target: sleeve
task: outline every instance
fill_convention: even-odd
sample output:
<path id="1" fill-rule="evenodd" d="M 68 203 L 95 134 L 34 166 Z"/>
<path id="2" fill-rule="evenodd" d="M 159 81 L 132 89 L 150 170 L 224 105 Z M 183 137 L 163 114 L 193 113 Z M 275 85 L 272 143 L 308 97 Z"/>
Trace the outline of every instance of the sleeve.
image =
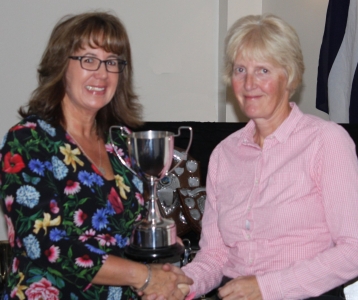
<path id="1" fill-rule="evenodd" d="M 200 249 L 192 262 L 182 268 L 187 276 L 193 279 L 194 283 L 191 287 L 191 292 L 195 292 L 196 297 L 209 292 L 218 286 L 222 279 L 223 274 L 222 272 L 223 266 L 227 260 L 228 250 L 222 239 L 218 226 L 218 218 L 216 190 L 216 181 L 217 165 L 219 161 L 219 152 L 217 147 L 211 156 L 209 163 L 208 174 L 206 182 L 207 196 L 205 204 L 205 209 L 202 221 L 202 229 L 200 241 L 199 243 Z"/>
<path id="2" fill-rule="evenodd" d="M 358 275 L 358 183 L 358 168 L 355 144 L 344 129 L 339 125 L 329 122 L 322 130 L 318 139 L 316 150 L 316 154 L 312 159 L 312 176 L 317 186 L 319 198 L 317 201 L 321 201 L 326 218 L 327 225 L 332 237 L 332 246 L 326 250 L 309 259 L 294 262 L 289 268 L 256 276 L 265 300 L 278 299 L 303 299 L 321 294 L 350 280 Z"/>
<path id="3" fill-rule="evenodd" d="M 19 272 L 32 276 L 32 281 L 34 282 L 44 276 L 60 288 L 70 282 L 81 288 L 85 288 L 96 274 L 103 263 L 106 253 L 103 249 L 95 248 L 99 244 L 89 238 L 93 234 L 88 230 L 88 236 L 82 235 L 82 241 L 79 240 L 80 228 L 73 223 L 76 223 L 75 216 L 76 206 L 87 199 L 77 199 L 75 194 L 76 186 L 75 181 L 69 178 L 71 163 L 69 167 L 65 162 L 60 145 L 63 145 L 63 141 L 57 139 L 55 129 L 48 126 L 47 131 L 37 128 L 40 123 L 33 123 L 31 127 L 18 126 L 9 131 L 1 149 L 1 197 L 4 204 L 4 212 L 8 230 L 8 237 L 16 257 L 19 261 Z M 67 185 L 68 191 L 64 191 Z M 76 222 L 80 222 L 79 216 Z M 84 243 L 87 238 L 88 242 Z"/>

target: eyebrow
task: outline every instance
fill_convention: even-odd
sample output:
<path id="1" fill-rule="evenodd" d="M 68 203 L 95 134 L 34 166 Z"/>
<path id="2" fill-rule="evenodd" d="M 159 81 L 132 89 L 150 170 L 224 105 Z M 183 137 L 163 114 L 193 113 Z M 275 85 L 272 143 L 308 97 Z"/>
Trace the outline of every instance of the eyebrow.
<path id="1" fill-rule="evenodd" d="M 111 54 L 105 59 L 114 59 L 112 58 L 116 59 L 120 59 L 118 55 L 112 54 Z M 84 54 L 80 56 L 92 56 L 97 58 L 97 55 L 93 53 L 89 52 L 87 52 Z"/>

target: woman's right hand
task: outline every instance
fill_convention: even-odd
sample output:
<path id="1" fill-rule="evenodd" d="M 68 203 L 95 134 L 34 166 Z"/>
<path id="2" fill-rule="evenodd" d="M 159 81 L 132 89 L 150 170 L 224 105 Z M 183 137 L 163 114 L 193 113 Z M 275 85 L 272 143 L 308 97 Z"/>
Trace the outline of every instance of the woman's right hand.
<path id="1" fill-rule="evenodd" d="M 186 295 L 189 291 L 189 285 L 193 284 L 193 280 L 188 277 L 179 268 L 172 266 L 163 269 L 163 265 L 155 264 L 151 265 L 152 272 L 152 276 L 148 286 L 142 293 L 139 293 L 139 296 L 143 295 L 142 299 L 148 300 L 153 299 L 162 300 L 166 299 L 167 300 L 180 300 L 184 299 Z"/>

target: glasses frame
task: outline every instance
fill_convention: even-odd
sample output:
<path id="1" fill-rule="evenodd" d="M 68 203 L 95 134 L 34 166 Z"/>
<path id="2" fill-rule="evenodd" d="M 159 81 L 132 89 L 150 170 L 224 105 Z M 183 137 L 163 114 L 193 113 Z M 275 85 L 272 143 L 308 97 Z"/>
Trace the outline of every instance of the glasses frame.
<path id="1" fill-rule="evenodd" d="M 127 61 L 117 58 L 105 60 L 101 60 L 98 58 L 90 56 L 68 56 L 69 59 L 77 60 L 80 61 L 80 65 L 82 69 L 90 71 L 98 71 L 102 63 L 104 63 L 105 67 L 107 72 L 112 73 L 122 73 L 124 70 L 127 64 Z M 83 58 L 89 58 L 94 59 L 99 61 L 99 65 L 98 65 L 97 69 L 91 69 L 91 70 L 84 67 L 83 68 L 82 61 Z M 122 66 L 121 67 L 118 72 L 116 72 L 108 70 L 108 67 L 107 62 L 112 61 L 114 60 L 118 61 L 118 65 Z"/>

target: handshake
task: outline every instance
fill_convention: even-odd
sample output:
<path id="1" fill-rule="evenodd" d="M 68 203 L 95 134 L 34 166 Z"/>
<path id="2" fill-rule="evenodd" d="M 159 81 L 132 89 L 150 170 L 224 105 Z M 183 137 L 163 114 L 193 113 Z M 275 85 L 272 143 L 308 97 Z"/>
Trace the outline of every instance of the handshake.
<path id="1" fill-rule="evenodd" d="M 140 297 L 145 300 L 174 300 L 191 299 L 191 297 L 186 297 L 190 291 L 190 285 L 194 283 L 189 277 L 185 276 L 184 272 L 180 268 L 168 263 L 163 265 L 155 264 L 147 265 L 148 271 L 148 275 L 145 281 L 143 286 L 137 289 L 134 289 Z"/>

